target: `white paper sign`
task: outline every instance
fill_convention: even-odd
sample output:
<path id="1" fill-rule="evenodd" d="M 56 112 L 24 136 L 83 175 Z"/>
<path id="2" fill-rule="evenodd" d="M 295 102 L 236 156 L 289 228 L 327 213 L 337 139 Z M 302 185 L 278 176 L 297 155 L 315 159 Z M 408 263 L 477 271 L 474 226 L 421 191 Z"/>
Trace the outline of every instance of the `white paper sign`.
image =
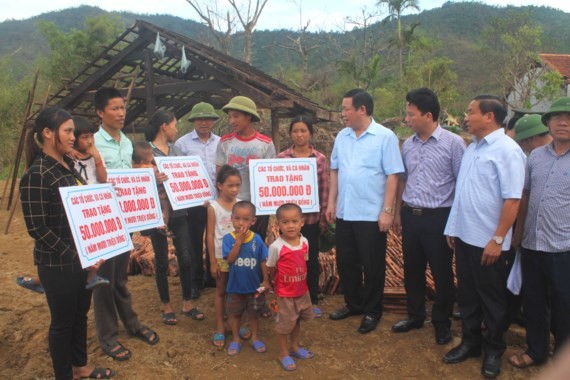
<path id="1" fill-rule="evenodd" d="M 63 204 L 79 256 L 81 264 L 83 268 L 93 265 L 100 259 L 108 259 L 133 249 L 133 245 L 121 213 L 118 201 L 114 190 L 111 184 L 97 184 L 93 185 L 64 187 L 59 189 Z"/>
<path id="2" fill-rule="evenodd" d="M 253 159 L 249 161 L 251 199 L 256 208 L 256 215 L 269 215 L 274 214 L 279 206 L 285 203 L 293 203 L 299 205 L 304 213 L 320 212 L 319 202 L 316 158 L 268 159 Z"/>
<path id="3" fill-rule="evenodd" d="M 163 157 L 154 157 L 160 172 L 165 173 L 169 178 L 164 184 L 168 196 L 173 210 L 177 210 L 202 205 L 207 200 L 211 200 L 215 198 L 215 193 L 214 188 L 204 164 L 199 156 L 167 156 Z"/>
<path id="4" fill-rule="evenodd" d="M 119 205 L 129 233 L 163 226 L 164 225 L 158 192 L 155 179 L 153 168 L 141 168 L 137 169 L 107 169 L 107 182 L 112 183 L 117 195 Z"/>

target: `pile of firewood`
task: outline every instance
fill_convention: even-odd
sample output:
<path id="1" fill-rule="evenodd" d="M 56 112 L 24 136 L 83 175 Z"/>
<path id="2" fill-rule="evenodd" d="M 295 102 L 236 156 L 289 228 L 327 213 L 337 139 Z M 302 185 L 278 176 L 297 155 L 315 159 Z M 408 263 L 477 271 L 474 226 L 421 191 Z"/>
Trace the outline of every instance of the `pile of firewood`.
<path id="1" fill-rule="evenodd" d="M 128 274 L 131 275 L 142 274 L 146 276 L 151 276 L 155 274 L 154 251 L 149 236 L 144 236 L 139 233 L 134 233 L 132 237 L 134 248 L 130 254 L 130 259 L 128 269 Z M 168 237 L 168 252 L 169 268 L 168 273 L 171 276 L 178 276 L 178 266 L 174 247 L 172 243 L 172 239 Z"/>
<path id="2" fill-rule="evenodd" d="M 336 262 L 336 250 L 333 248 L 332 250 L 326 253 L 319 253 L 320 274 L 319 277 L 319 286 L 323 294 L 335 294 L 339 288 L 340 283 L 340 279 L 338 274 Z"/>

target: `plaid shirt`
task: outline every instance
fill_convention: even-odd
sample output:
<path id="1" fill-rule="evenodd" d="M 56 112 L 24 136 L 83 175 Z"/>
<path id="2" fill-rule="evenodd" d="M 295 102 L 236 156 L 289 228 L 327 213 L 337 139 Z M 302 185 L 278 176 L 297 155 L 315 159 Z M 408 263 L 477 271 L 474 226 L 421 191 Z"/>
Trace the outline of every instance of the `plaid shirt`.
<path id="1" fill-rule="evenodd" d="M 304 214 L 305 224 L 315 224 L 320 221 L 322 231 L 326 226 L 326 209 L 328 204 L 329 182 L 328 164 L 326 157 L 312 146 L 311 145 L 312 150 L 309 157 L 315 157 L 317 164 L 317 171 L 318 185 L 320 209 L 320 213 L 312 213 Z M 292 146 L 277 155 L 278 158 L 297 158 L 294 153 Z"/>
<path id="2" fill-rule="evenodd" d="M 63 157 L 70 169 L 66 168 L 53 158 L 41 152 L 22 178 L 20 182 L 21 201 L 24 218 L 30 236 L 35 239 L 34 254 L 34 265 L 43 265 L 51 267 L 60 267 L 72 265 L 76 265 L 80 268 L 78 256 L 59 191 L 60 187 L 74 186 L 86 183 L 74 168 L 73 161 L 68 157 Z"/>

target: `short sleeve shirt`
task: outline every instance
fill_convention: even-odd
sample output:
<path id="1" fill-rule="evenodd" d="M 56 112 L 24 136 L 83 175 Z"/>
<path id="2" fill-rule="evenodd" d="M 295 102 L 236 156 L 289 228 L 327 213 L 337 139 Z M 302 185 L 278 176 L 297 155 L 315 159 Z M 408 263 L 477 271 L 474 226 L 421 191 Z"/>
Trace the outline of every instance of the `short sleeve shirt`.
<path id="1" fill-rule="evenodd" d="M 132 168 L 132 161 L 133 147 L 132 143 L 124 133 L 120 131 L 120 138 L 119 143 L 114 139 L 101 127 L 100 127 L 98 132 L 94 134 L 95 145 L 104 161 L 106 168 L 111 169 L 128 169 Z"/>
<path id="2" fill-rule="evenodd" d="M 175 146 L 186 156 L 199 156 L 203 162 L 206 168 L 212 182 L 214 185 L 216 182 L 216 166 L 215 159 L 217 147 L 220 140 L 220 137 L 212 133 L 210 134 L 210 138 L 205 142 L 202 141 L 195 130 L 192 130 L 191 132 L 181 137 L 176 141 Z"/>
<path id="3" fill-rule="evenodd" d="M 276 267 L 275 288 L 277 296 L 290 298 L 303 296 L 308 291 L 307 278 L 308 242 L 306 238 L 301 236 L 299 245 L 293 246 L 280 237 L 270 245 L 267 263 L 267 267 Z"/>
<path id="4" fill-rule="evenodd" d="M 230 266 L 228 281 L 226 291 L 233 294 L 254 294 L 261 284 L 263 279 L 261 263 L 267 260 L 268 252 L 267 247 L 259 235 L 252 233 L 249 239 L 242 243 L 238 257 Z M 222 250 L 224 259 L 226 259 L 235 243 L 235 237 L 234 233 L 229 233 L 223 237 Z"/>

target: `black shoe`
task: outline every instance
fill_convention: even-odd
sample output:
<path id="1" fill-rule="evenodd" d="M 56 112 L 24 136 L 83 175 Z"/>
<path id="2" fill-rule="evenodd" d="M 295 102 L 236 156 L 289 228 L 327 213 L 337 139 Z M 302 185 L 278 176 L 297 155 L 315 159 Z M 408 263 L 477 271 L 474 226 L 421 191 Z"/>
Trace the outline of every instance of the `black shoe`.
<path id="1" fill-rule="evenodd" d="M 481 372 L 482 375 L 487 378 L 495 378 L 500 374 L 502 361 L 502 357 L 499 355 L 486 355 L 483 362 Z"/>
<path id="2" fill-rule="evenodd" d="M 449 327 L 439 327 L 441 328 L 436 328 L 435 333 L 436 344 L 440 345 L 444 345 L 448 343 L 452 340 L 452 335 Z"/>
<path id="3" fill-rule="evenodd" d="M 197 288 L 192 288 L 191 291 L 190 298 L 193 299 L 198 299 L 200 296 L 200 290 Z"/>
<path id="4" fill-rule="evenodd" d="M 396 333 L 403 333 L 408 332 L 412 329 L 418 329 L 424 327 L 424 322 L 420 320 L 416 320 L 412 318 L 408 318 L 410 319 L 406 319 L 398 321 L 397 323 L 392 326 L 392 331 Z"/>
<path id="5" fill-rule="evenodd" d="M 481 347 L 471 347 L 463 343 L 460 344 L 460 345 L 454 348 L 447 353 L 443 357 L 443 361 L 448 364 L 453 364 L 462 362 L 469 358 L 474 357 L 479 357 L 481 354 Z"/>
<path id="6" fill-rule="evenodd" d="M 382 317 L 370 314 L 366 314 L 363 318 L 360 327 L 358 328 L 358 332 L 362 334 L 365 334 L 370 332 L 374 330 L 378 324 L 381 318 Z"/>
<path id="7" fill-rule="evenodd" d="M 341 320 L 353 315 L 354 315 L 358 314 L 351 311 L 351 310 L 346 307 L 344 307 L 340 309 L 331 313 L 330 312 L 329 318 L 332 320 Z"/>

